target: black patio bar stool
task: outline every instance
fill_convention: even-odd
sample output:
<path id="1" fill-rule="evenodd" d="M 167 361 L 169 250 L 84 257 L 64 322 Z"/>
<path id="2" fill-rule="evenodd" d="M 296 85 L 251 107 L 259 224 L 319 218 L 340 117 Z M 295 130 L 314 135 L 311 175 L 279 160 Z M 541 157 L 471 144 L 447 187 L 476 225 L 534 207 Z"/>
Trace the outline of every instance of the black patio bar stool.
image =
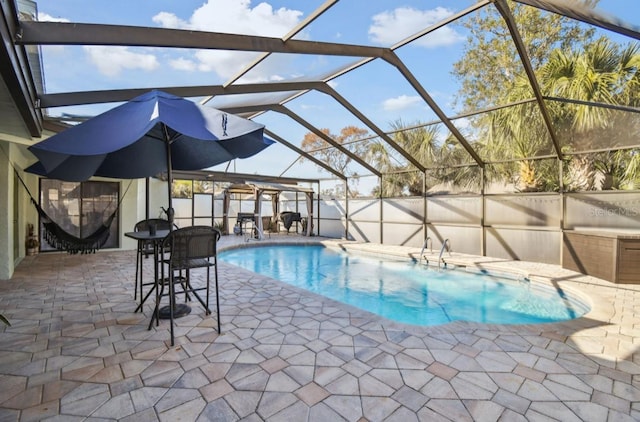
<path id="1" fill-rule="evenodd" d="M 187 304 L 176 305 L 176 296 L 180 293 L 184 293 L 186 298 L 191 293 L 200 303 L 204 307 L 206 315 L 211 315 L 211 310 L 209 306 L 210 300 L 211 269 L 213 268 L 215 292 L 217 323 L 217 332 L 221 333 L 217 261 L 217 244 L 222 233 L 212 226 L 192 226 L 175 230 L 169 233 L 162 244 L 163 255 L 162 264 L 162 275 L 158 280 L 158 286 L 156 290 L 156 302 L 149 328 L 150 330 L 155 320 L 158 326 L 160 319 L 170 319 L 171 345 L 174 346 L 174 318 L 188 314 L 191 310 Z M 206 269 L 206 281 L 205 286 L 200 285 L 194 286 L 192 272 L 199 268 Z M 163 297 L 169 297 L 169 305 L 162 308 L 160 306 Z M 165 265 L 168 271 L 165 277 Z M 204 299 L 200 296 L 204 292 Z"/>

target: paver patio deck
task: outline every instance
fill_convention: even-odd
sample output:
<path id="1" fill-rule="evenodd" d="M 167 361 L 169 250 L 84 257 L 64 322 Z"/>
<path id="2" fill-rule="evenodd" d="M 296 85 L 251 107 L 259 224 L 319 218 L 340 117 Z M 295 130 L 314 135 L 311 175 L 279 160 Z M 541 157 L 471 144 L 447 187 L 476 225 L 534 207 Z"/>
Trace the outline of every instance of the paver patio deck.
<path id="1" fill-rule="evenodd" d="M 448 263 L 505 272 L 519 271 L 529 277 L 553 283 L 558 288 L 578 290 L 592 301 L 593 310 L 582 318 L 562 323 L 520 326 L 455 323 L 432 327 L 418 327 L 396 323 L 224 263 L 220 263 L 222 335 L 217 334 L 215 321 L 195 302 L 192 314 L 176 321 L 176 346 L 169 347 L 168 321 L 147 331 L 152 305 L 148 300 L 142 313 L 134 313 L 135 251 L 105 251 L 90 255 L 43 254 L 23 259 L 12 279 L 0 282 L 0 311 L 10 319 L 12 327 L 0 327 L 0 421 L 99 421 L 214 420 L 325 421 L 498 420 L 623 421 L 640 420 L 640 285 L 616 285 L 549 265 L 456 255 L 447 258 Z M 348 245 L 369 253 L 388 253 L 404 257 L 417 256 L 419 249 L 370 244 Z M 311 240 L 294 236 L 272 236 L 271 242 Z M 239 239 L 225 235 L 220 246 L 230 246 Z M 151 260 L 145 261 L 147 273 L 151 272 Z"/>

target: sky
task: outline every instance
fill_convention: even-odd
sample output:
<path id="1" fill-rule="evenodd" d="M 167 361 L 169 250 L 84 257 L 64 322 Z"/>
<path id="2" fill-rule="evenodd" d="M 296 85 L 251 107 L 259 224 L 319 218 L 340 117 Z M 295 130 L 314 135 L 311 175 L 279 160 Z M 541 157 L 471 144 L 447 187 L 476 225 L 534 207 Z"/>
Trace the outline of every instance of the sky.
<path id="1" fill-rule="evenodd" d="M 110 89 L 223 84 L 235 75 L 256 54 L 242 52 L 120 47 L 43 46 L 42 53 L 46 90 L 50 93 Z M 271 0 L 262 2 L 246 0 L 109 0 L 42 0 L 37 2 L 38 20 L 128 25 L 248 34 L 282 38 L 325 2 L 318 0 Z M 426 27 L 472 5 L 474 0 L 408 0 L 400 1 L 378 0 L 341 0 L 294 38 L 305 40 L 388 47 Z M 393 122 L 401 121 L 408 124 L 435 120 L 435 114 L 392 66 L 379 59 L 330 82 L 331 86 L 383 130 L 389 131 Z M 462 25 L 452 24 L 395 51 L 447 115 L 455 115 L 458 109 L 455 99 L 460 84 L 451 75 L 452 64 L 462 57 L 466 35 Z M 327 57 L 274 54 L 245 76 L 241 82 L 250 83 L 297 79 L 312 81 L 359 60 L 352 57 Z M 235 161 L 229 168 L 238 172 L 278 175 L 293 177 L 328 177 L 311 164 L 293 164 L 298 155 L 281 145 L 275 145 L 253 158 Z M 334 135 L 348 125 L 363 127 L 362 123 L 324 94 L 312 92 L 289 103 L 288 107 L 318 128 L 328 128 Z M 308 130 L 280 113 L 268 112 L 254 119 L 293 144 L 299 145 Z M 640 3 L 636 0 L 600 0 L 599 7 L 603 12 L 617 16 L 633 25 L 640 26 Z M 51 109 L 50 115 L 65 113 L 94 116 L 116 104 L 96 106 L 81 106 Z M 215 98 L 207 105 L 221 107 L 229 104 L 229 98 Z M 231 102 L 242 101 L 241 96 L 232 96 Z M 353 168 L 360 174 L 367 172 L 361 168 Z"/>

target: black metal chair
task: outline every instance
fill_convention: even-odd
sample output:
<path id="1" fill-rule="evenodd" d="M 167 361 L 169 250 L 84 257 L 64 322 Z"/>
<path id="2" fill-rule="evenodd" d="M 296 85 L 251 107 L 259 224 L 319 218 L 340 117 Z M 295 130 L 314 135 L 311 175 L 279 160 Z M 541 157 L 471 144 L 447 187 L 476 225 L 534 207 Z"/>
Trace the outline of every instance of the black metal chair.
<path id="1" fill-rule="evenodd" d="M 171 345 L 174 346 L 174 326 L 173 321 L 178 310 L 176 303 L 176 287 L 181 286 L 185 295 L 192 293 L 204 308 L 206 315 L 210 315 L 211 311 L 209 307 L 210 281 L 210 271 L 213 267 L 216 301 L 216 309 L 218 334 L 221 331 L 218 282 L 217 257 L 217 244 L 222 233 L 217 229 L 209 226 L 193 226 L 175 230 L 169 233 L 163 242 L 162 248 L 169 251 L 163 260 L 162 275 L 158 280 L 159 286 L 156 290 L 156 304 L 149 327 L 150 330 L 154 320 L 158 326 L 162 311 L 164 311 L 164 318 L 170 319 Z M 190 271 L 198 268 L 206 268 L 206 286 L 193 287 Z M 169 296 L 169 307 L 160 309 L 160 305 L 162 298 Z M 205 300 L 200 296 L 200 292 L 205 292 Z M 168 272 L 165 278 L 165 264 L 168 268 Z M 165 292 L 165 285 L 168 285 L 168 292 Z"/>
<path id="2" fill-rule="evenodd" d="M 142 259 L 154 255 L 154 242 L 150 241 L 138 241 L 136 260 L 136 272 L 135 281 L 134 300 L 137 300 L 137 295 L 139 290 L 141 302 L 143 299 L 143 286 L 142 277 L 143 263 Z M 156 230 L 170 230 L 171 226 L 170 221 L 163 219 L 155 218 L 153 219 L 147 219 L 137 222 L 134 227 L 134 231 L 148 231 L 151 227 L 155 227 Z M 153 282 L 144 284 L 145 285 L 151 285 L 155 283 L 155 279 Z"/>

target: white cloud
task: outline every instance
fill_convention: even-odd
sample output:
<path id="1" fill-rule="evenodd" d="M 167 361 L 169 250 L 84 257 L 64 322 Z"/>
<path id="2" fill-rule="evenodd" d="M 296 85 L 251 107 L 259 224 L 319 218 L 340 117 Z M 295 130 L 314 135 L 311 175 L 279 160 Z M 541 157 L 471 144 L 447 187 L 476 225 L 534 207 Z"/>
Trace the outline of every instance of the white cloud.
<path id="1" fill-rule="evenodd" d="M 152 17 L 153 22 L 160 24 L 163 28 L 181 29 L 189 29 L 189 25 L 187 21 L 182 20 L 172 13 L 165 12 L 161 12 Z"/>
<path id="2" fill-rule="evenodd" d="M 302 12 L 283 8 L 275 10 L 267 2 L 262 2 L 252 9 L 250 0 L 210 0 L 194 12 L 190 20 L 190 29 L 218 32 L 224 32 L 273 37 L 282 37 L 296 25 L 302 16 Z"/>
<path id="3" fill-rule="evenodd" d="M 245 52 L 237 52 L 221 50 L 200 50 L 193 54 L 199 71 L 204 72 L 214 72 L 224 79 L 228 79 L 234 76 L 256 57 L 257 53 Z"/>
<path id="4" fill-rule="evenodd" d="M 302 104 L 300 107 L 304 110 L 322 110 L 325 108 L 319 105 L 307 104 L 306 104 Z"/>
<path id="5" fill-rule="evenodd" d="M 383 109 L 387 111 L 397 111 L 407 109 L 419 104 L 424 101 L 418 96 L 413 96 L 401 95 L 401 96 L 393 98 L 388 99 L 383 102 Z"/>
<path id="6" fill-rule="evenodd" d="M 177 70 L 188 71 L 194 71 L 197 69 L 197 65 L 194 61 L 180 57 L 180 58 L 172 60 L 171 59 L 169 63 L 172 68 Z"/>
<path id="7" fill-rule="evenodd" d="M 181 19 L 173 13 L 163 12 L 159 13 L 153 17 L 153 21 L 165 28 L 183 29 L 214 32 L 242 34 L 281 38 L 299 23 L 302 15 L 301 11 L 283 8 L 274 10 L 270 4 L 263 2 L 251 8 L 251 0 L 209 0 L 196 10 L 188 20 Z M 198 70 L 205 72 L 214 72 L 222 78 L 227 79 L 237 74 L 248 63 L 259 53 L 213 50 L 201 50 L 194 53 L 194 59 L 197 63 Z M 275 76 L 277 71 L 283 69 L 275 64 L 267 66 L 261 65 L 258 72 L 252 72 L 251 81 L 257 81 L 271 80 L 280 76 Z"/>
<path id="8" fill-rule="evenodd" d="M 98 69 L 103 74 L 110 77 L 116 76 L 122 71 L 126 69 L 138 69 L 146 71 L 154 70 L 160 66 L 156 57 L 150 54 L 143 54 L 130 51 L 127 47 L 107 46 L 85 46 L 84 50 L 88 55 L 89 59 Z"/>
<path id="9" fill-rule="evenodd" d="M 46 13 L 41 12 L 39 13 L 38 14 L 38 21 L 42 21 L 42 22 L 46 21 L 51 22 L 70 22 L 70 20 L 65 18 L 61 18 L 59 17 L 57 18 L 50 15 Z"/>
<path id="10" fill-rule="evenodd" d="M 465 136 L 469 133 L 469 129 L 470 129 L 474 128 L 471 122 L 472 121 L 467 118 L 461 118 L 457 119 L 452 122 L 456 127 L 458 130 L 462 132 Z"/>
<path id="11" fill-rule="evenodd" d="M 401 7 L 391 11 L 383 12 L 373 17 L 373 22 L 369 29 L 369 35 L 371 40 L 380 45 L 390 46 L 448 17 L 454 13 L 451 10 L 441 7 L 429 10 L 419 10 L 408 7 Z M 453 44 L 464 40 L 464 37 L 448 26 L 447 26 L 419 39 L 414 43 L 426 47 L 435 47 Z"/>

